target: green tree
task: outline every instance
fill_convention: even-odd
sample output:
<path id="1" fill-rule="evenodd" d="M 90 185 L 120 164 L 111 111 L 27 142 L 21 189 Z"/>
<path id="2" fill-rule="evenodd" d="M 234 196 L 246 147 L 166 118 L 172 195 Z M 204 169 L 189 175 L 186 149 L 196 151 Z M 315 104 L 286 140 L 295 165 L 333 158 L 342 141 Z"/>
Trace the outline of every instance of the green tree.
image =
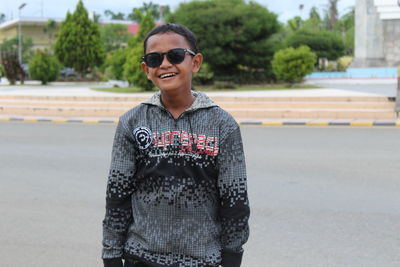
<path id="1" fill-rule="evenodd" d="M 212 70 L 216 77 L 232 77 L 245 72 L 242 70 L 257 70 L 269 68 L 273 53 L 270 49 L 269 38 L 279 30 L 279 24 L 277 19 L 277 15 L 270 12 L 263 6 L 252 1 L 248 2 L 243 0 L 207 0 L 203 1 L 194 1 L 186 3 L 181 3 L 178 9 L 167 18 L 168 21 L 185 25 L 197 35 L 201 51 L 204 55 L 205 61 L 210 64 Z"/>
<path id="2" fill-rule="evenodd" d="M 131 35 L 128 31 L 128 29 L 127 25 L 119 24 L 107 24 L 105 25 L 100 27 L 100 33 L 106 52 L 110 52 L 114 50 L 122 48 L 126 46 Z"/>
<path id="3" fill-rule="evenodd" d="M 130 41 L 128 46 L 127 51 L 126 61 L 124 65 L 124 77 L 129 83 L 142 88 L 146 90 L 150 90 L 155 86 L 147 78 L 141 67 L 141 58 L 144 54 L 143 47 L 143 42 L 146 35 L 155 25 L 154 21 L 153 16 L 150 12 L 141 13 L 140 21 L 141 21 L 139 33 L 133 37 Z"/>
<path id="4" fill-rule="evenodd" d="M 31 49 L 33 48 L 33 43 L 32 38 L 22 36 L 22 63 L 25 63 L 29 61 L 32 57 L 34 53 L 35 52 Z M 7 40 L 3 40 L 3 42 L 0 46 L 0 50 L 3 51 L 13 51 L 17 52 L 18 50 L 18 39 L 19 38 L 15 37 Z"/>
<path id="5" fill-rule="evenodd" d="M 289 42 L 288 46 L 304 44 L 308 45 L 312 50 L 317 52 L 319 57 L 327 57 L 330 59 L 335 59 L 343 54 L 348 55 L 352 55 L 354 51 L 354 31 L 355 33 L 354 21 L 355 13 L 353 8 L 348 12 L 338 19 L 339 15 L 337 9 L 338 0 L 329 0 L 328 9 L 324 11 L 324 16 L 323 20 L 318 12 L 317 8 L 313 7 L 310 11 L 309 18 L 296 24 L 296 17 L 288 21 L 284 31 Z M 296 44 L 291 43 L 294 39 L 302 39 L 299 44 L 296 40 Z M 327 38 L 327 40 L 319 40 L 317 39 Z M 343 40 L 341 45 L 339 39 Z M 321 53 L 322 49 L 326 52 Z M 344 46 L 343 51 L 342 50 L 341 46 Z M 308 39 L 308 41 L 304 41 L 304 39 Z"/>
<path id="6" fill-rule="evenodd" d="M 203 63 L 199 72 L 195 73 L 193 76 L 193 84 L 196 85 L 209 85 L 213 83 L 214 74 L 211 70 L 210 65 L 207 63 L 203 62 Z"/>
<path id="7" fill-rule="evenodd" d="M 302 29 L 308 30 L 309 31 L 321 31 L 323 28 L 323 23 L 319 13 L 316 7 L 312 7 L 310 11 L 309 18 L 303 22 Z"/>
<path id="8" fill-rule="evenodd" d="M 112 76 L 110 77 L 113 79 L 119 80 L 123 80 L 124 76 L 124 65 L 126 61 L 127 53 L 127 49 L 125 48 L 121 48 L 123 49 L 118 49 L 111 52 L 108 57 L 106 61 L 106 64 L 110 71 Z"/>
<path id="9" fill-rule="evenodd" d="M 170 13 L 170 9 L 168 5 L 164 6 L 161 6 L 150 1 L 149 3 L 144 2 L 141 8 L 133 8 L 132 12 L 128 15 L 128 18 L 139 23 L 141 23 L 141 19 L 143 18 L 142 14 L 146 13 L 152 16 L 153 20 L 158 20 L 166 16 Z"/>
<path id="10" fill-rule="evenodd" d="M 310 10 L 309 17 L 309 19 L 314 20 L 316 20 L 318 22 L 322 21 L 321 20 L 320 14 L 319 14 L 317 9 L 314 5 Z"/>
<path id="11" fill-rule="evenodd" d="M 123 20 L 125 19 L 125 15 L 122 13 L 121 12 L 115 13 L 113 11 L 106 9 L 108 10 L 104 11 L 105 16 L 110 17 L 112 21 L 113 20 Z"/>
<path id="12" fill-rule="evenodd" d="M 83 76 L 94 69 L 94 67 L 99 66 L 103 63 L 105 56 L 104 46 L 100 35 L 99 26 L 89 19 L 87 10 L 85 9 L 81 0 L 80 0 L 73 15 L 68 12 L 65 20 L 61 25 L 59 33 L 54 47 L 54 51 L 60 61 L 67 67 L 72 67 Z"/>
<path id="13" fill-rule="evenodd" d="M 345 54 L 344 48 L 345 49 L 343 42 L 341 38 L 337 33 L 333 32 L 324 31 L 316 32 L 304 30 L 300 30 L 291 35 L 287 40 L 287 47 L 298 47 L 302 45 L 306 45 L 311 48 L 311 50 L 317 54 L 318 58 L 327 58 L 330 60 L 335 60 L 341 56 Z"/>
<path id="14" fill-rule="evenodd" d="M 292 83 L 300 82 L 304 76 L 310 73 L 314 70 L 314 66 L 316 62 L 316 55 L 311 51 L 309 47 L 305 46 L 301 46 L 297 48 L 292 48 L 292 47 L 277 51 L 273 57 L 272 66 L 274 72 L 278 79 Z"/>
<path id="15" fill-rule="evenodd" d="M 345 54 L 348 55 L 352 55 L 354 52 L 355 27 L 355 9 L 354 7 L 350 9 L 350 11 L 343 15 L 338 22 L 336 27 L 338 32 L 340 32 L 341 35 L 344 42 L 345 48 Z"/>
<path id="16" fill-rule="evenodd" d="M 53 41 L 54 35 L 57 28 L 57 22 L 55 20 L 51 19 L 49 19 L 46 26 L 44 27 L 43 31 L 48 37 L 48 43 L 50 48 L 51 48 Z"/>
<path id="17" fill-rule="evenodd" d="M 99 24 L 99 23 L 101 19 L 101 14 L 96 14 L 98 13 L 93 12 L 91 16 L 93 17 L 91 18 L 93 21 L 94 22 L 97 24 Z"/>
<path id="18" fill-rule="evenodd" d="M 47 84 L 48 82 L 55 81 L 58 77 L 61 69 L 61 65 L 55 56 L 51 55 L 48 51 L 42 51 L 38 50 L 29 63 L 29 72 L 32 79 L 41 81 L 43 85 Z"/>
<path id="19" fill-rule="evenodd" d="M 293 31 L 297 31 L 297 30 L 301 29 L 302 25 L 303 25 L 303 21 L 301 17 L 299 16 L 297 16 L 292 19 L 288 20 L 288 24 L 289 28 Z"/>

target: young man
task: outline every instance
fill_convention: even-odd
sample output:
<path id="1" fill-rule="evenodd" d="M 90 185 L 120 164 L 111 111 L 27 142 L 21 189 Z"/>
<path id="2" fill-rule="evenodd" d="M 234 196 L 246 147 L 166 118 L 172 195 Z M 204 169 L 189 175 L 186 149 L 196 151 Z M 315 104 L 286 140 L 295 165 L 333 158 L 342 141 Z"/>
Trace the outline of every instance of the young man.
<path id="1" fill-rule="evenodd" d="M 103 251 L 104 267 L 123 266 L 121 259 L 125 259 L 125 266 L 152 266 L 156 267 L 173 266 L 185 267 L 206 266 L 240 267 L 243 252 L 242 245 L 247 241 L 249 233 L 248 225 L 249 209 L 247 194 L 245 162 L 239 126 L 230 115 L 221 109 L 204 94 L 192 91 L 192 75 L 199 71 L 203 58 L 198 52 L 196 39 L 192 32 L 182 25 L 168 23 L 157 27 L 148 34 L 144 42 L 144 54 L 142 67 L 147 76 L 160 90 L 147 101 L 129 111 L 121 117 L 115 135 L 106 198 L 106 214 L 103 223 Z"/>

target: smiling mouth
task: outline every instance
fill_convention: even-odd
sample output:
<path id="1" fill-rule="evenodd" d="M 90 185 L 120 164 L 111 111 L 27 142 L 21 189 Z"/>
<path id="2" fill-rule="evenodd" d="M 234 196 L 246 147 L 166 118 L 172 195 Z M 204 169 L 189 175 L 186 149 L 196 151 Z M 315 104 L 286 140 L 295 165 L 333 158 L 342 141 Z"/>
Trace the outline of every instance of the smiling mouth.
<path id="1" fill-rule="evenodd" d="M 177 75 L 179 73 L 166 73 L 161 75 L 158 77 L 162 79 L 173 77 Z"/>

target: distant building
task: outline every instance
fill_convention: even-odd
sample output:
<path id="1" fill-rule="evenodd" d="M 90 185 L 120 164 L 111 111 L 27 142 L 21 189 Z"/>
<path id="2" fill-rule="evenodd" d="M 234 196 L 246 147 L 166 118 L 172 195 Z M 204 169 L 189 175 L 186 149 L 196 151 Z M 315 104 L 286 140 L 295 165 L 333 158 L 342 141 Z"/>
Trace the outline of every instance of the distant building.
<path id="1" fill-rule="evenodd" d="M 396 67 L 400 66 L 400 0 L 356 0 L 355 17 L 355 58 L 351 66 L 356 68 L 361 67 L 365 68 L 372 67 Z"/>
<path id="2" fill-rule="evenodd" d="M 64 20 L 60 19 L 53 19 L 57 24 L 56 30 L 52 33 L 53 37 L 51 38 L 45 30 L 49 20 L 49 18 L 19 18 L 4 22 L 0 24 L 0 44 L 7 40 L 14 38 L 18 38 L 18 28 L 21 23 L 21 35 L 24 37 L 28 37 L 32 38 L 34 50 L 39 49 L 49 48 L 52 42 L 54 42 L 57 31 L 58 33 L 60 23 Z M 132 34 L 136 34 L 139 30 L 139 24 L 134 24 L 130 21 L 118 20 L 104 20 L 100 21 L 100 25 L 109 24 L 122 24 L 128 26 L 128 32 Z"/>

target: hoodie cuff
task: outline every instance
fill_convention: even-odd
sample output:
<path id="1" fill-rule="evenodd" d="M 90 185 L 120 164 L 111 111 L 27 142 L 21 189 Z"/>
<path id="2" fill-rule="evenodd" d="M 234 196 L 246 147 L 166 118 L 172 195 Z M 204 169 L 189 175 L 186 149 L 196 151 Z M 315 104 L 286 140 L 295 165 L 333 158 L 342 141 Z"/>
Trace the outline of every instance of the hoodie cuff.
<path id="1" fill-rule="evenodd" d="M 227 250 L 223 250 L 221 255 L 222 259 L 221 265 L 224 267 L 240 267 L 242 259 L 243 252 L 238 252 L 240 253 L 228 251 Z"/>
<path id="2" fill-rule="evenodd" d="M 120 258 L 115 258 L 111 259 L 103 259 L 104 267 L 123 267 L 122 259 Z"/>

